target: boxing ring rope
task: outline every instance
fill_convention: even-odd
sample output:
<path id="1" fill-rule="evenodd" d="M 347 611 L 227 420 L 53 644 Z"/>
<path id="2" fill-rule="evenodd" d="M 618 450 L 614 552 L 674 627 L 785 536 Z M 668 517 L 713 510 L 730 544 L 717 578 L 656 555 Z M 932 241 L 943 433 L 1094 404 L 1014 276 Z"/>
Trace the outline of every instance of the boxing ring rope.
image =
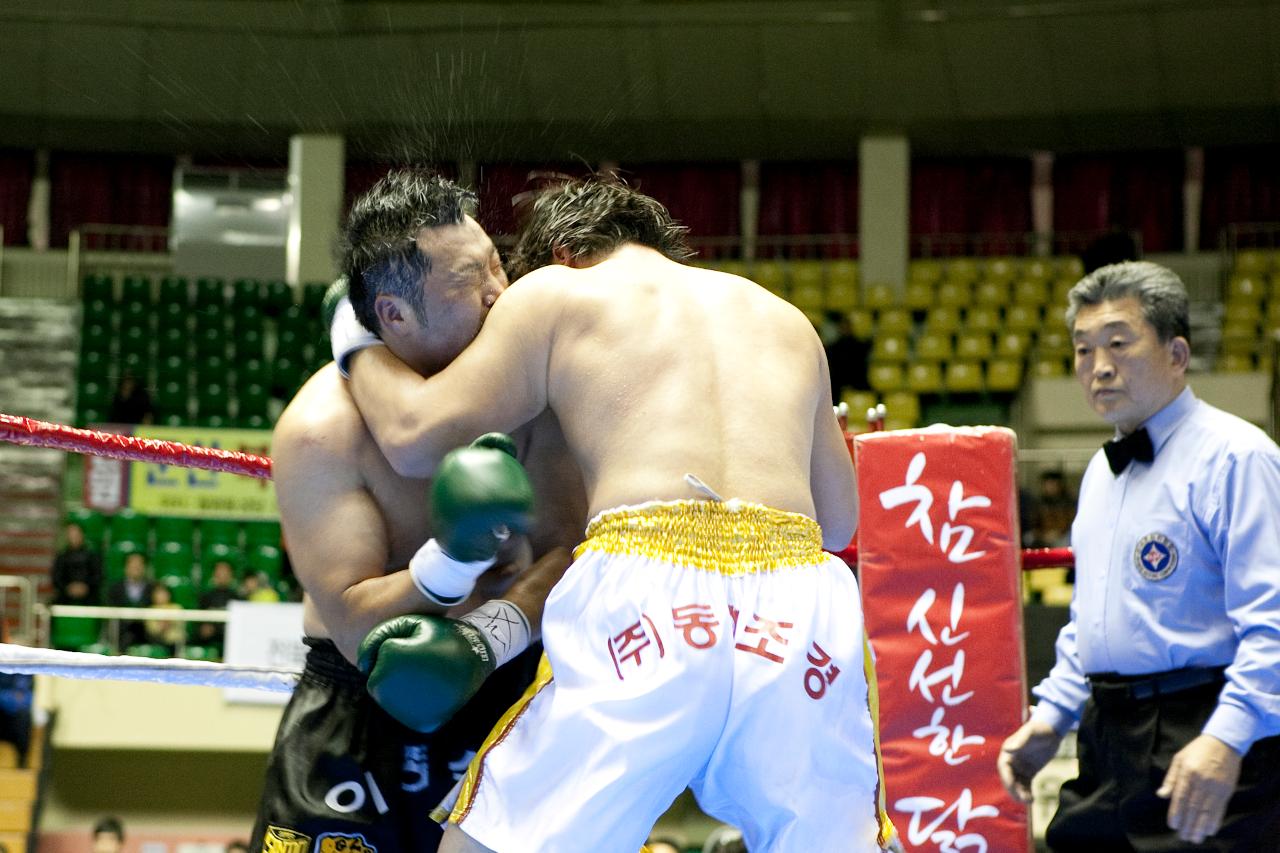
<path id="1" fill-rule="evenodd" d="M 42 649 L 0 642 L 0 671 L 84 679 L 142 681 L 223 687 L 239 687 L 288 692 L 301 674 L 295 670 L 233 665 L 177 658 L 161 659 Z M 265 456 L 80 428 L 0 413 L 0 441 L 124 460 L 216 471 L 263 479 L 272 477 L 272 460 Z M 1074 557 L 1070 548 L 1023 549 L 1022 570 L 1072 566 Z M 81 608 L 61 606 L 50 610 L 56 616 L 94 615 L 99 618 L 143 618 L 147 608 L 105 608 L 113 613 L 104 615 L 104 608 Z M 211 610 L 206 617 L 193 611 L 184 615 L 204 621 L 225 621 L 225 613 Z M 838 555 L 856 569 L 857 549 L 852 546 Z M 154 611 L 160 616 L 173 616 L 172 611 Z"/>

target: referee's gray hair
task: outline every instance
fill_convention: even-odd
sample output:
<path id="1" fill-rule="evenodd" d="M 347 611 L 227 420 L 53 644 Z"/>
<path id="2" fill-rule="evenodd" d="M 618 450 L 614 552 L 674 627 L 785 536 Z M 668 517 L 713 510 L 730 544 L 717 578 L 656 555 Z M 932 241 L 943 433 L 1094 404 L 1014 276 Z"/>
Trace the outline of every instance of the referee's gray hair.
<path id="1" fill-rule="evenodd" d="M 1138 300 L 1145 320 L 1155 328 L 1159 339 L 1163 344 L 1178 336 L 1190 341 L 1189 303 L 1185 285 L 1177 274 L 1165 267 L 1151 262 L 1129 261 L 1101 267 L 1083 278 L 1069 292 L 1065 317 L 1069 331 L 1073 332 L 1076 316 L 1082 307 L 1132 297 Z"/>

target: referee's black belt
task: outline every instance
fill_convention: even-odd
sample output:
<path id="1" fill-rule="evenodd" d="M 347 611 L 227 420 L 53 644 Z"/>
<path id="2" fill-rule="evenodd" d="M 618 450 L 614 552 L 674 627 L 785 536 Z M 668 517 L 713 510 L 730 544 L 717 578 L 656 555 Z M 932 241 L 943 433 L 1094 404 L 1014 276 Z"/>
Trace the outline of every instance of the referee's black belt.
<path id="1" fill-rule="evenodd" d="M 1122 675 L 1114 673 L 1100 673 L 1087 675 L 1093 696 L 1098 701 L 1146 700 L 1176 693 L 1224 681 L 1225 667 L 1194 667 L 1141 675 Z"/>

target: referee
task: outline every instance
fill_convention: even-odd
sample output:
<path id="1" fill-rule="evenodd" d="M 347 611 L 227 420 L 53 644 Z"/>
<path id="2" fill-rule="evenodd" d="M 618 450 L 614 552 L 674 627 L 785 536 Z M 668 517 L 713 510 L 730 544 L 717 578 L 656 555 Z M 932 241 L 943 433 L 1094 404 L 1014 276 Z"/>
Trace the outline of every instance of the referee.
<path id="1" fill-rule="evenodd" d="M 1095 411 L 1116 429 L 1116 438 L 1094 456 L 1083 478 L 1072 539 L 1076 557 L 1076 584 L 1070 620 L 1058 636 L 1055 668 L 1033 692 L 1039 699 L 1029 721 L 1003 742 L 997 765 L 1011 795 L 1029 803 L 1032 777 L 1054 755 L 1064 733 L 1078 725 L 1079 777 L 1063 785 L 1057 813 L 1045 836 L 1053 851 L 1263 851 L 1280 849 L 1280 640 L 1280 453 L 1263 431 L 1196 398 L 1187 384 L 1189 316 L 1186 289 L 1174 272 L 1149 262 L 1127 262 L 1100 268 L 1070 290 L 1066 318 L 1074 338 L 1076 375 Z"/>

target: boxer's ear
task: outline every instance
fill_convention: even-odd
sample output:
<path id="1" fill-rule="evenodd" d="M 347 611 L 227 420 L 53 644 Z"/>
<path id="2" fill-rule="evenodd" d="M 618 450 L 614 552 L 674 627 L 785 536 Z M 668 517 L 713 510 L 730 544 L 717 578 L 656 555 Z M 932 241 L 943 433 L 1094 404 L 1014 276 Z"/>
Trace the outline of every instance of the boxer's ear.
<path id="1" fill-rule="evenodd" d="M 574 257 L 570 250 L 564 246 L 558 244 L 553 246 L 552 253 L 553 260 L 555 264 L 574 267 Z"/>

